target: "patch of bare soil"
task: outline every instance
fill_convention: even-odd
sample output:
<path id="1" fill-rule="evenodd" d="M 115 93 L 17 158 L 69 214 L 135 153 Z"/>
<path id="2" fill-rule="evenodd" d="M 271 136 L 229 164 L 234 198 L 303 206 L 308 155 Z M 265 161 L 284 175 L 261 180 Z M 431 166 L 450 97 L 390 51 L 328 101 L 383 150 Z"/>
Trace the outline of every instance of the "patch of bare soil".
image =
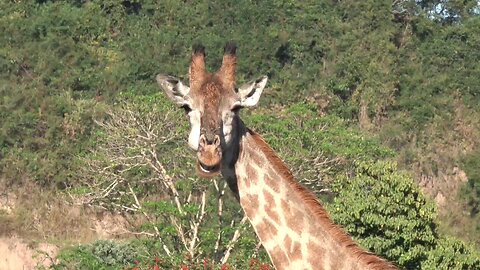
<path id="1" fill-rule="evenodd" d="M 0 183 L 0 270 L 37 269 L 47 269 L 55 262 L 55 258 L 59 250 L 68 245 L 91 242 L 100 239 L 116 239 L 131 236 L 127 233 L 132 226 L 127 217 L 105 211 L 68 203 L 65 195 L 43 190 L 39 190 L 32 186 L 23 186 L 19 189 L 2 192 Z"/>
<path id="2" fill-rule="evenodd" d="M 44 243 L 39 244 L 34 246 L 27 243 L 23 240 L 15 236 L 11 237 L 0 237 L 0 269 L 5 270 L 31 269 L 46 268 L 50 267 L 55 261 L 55 257 L 59 248 L 55 245 Z"/>

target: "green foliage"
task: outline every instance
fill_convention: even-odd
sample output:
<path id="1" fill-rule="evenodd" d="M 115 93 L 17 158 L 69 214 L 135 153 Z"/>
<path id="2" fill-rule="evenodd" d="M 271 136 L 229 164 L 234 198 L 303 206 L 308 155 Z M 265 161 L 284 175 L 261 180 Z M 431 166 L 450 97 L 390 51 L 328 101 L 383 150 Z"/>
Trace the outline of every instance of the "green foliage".
<path id="1" fill-rule="evenodd" d="M 92 254 L 98 259 L 105 264 L 110 266 L 119 264 L 121 265 L 125 265 L 129 263 L 133 263 L 134 259 L 137 256 L 133 247 L 128 245 L 122 245 L 109 240 L 105 240 L 103 241 L 97 241 L 92 244 Z"/>
<path id="2" fill-rule="evenodd" d="M 338 178 L 333 186 L 333 191 L 340 193 L 329 206 L 330 211 L 335 221 L 343 225 L 346 230 L 364 246 L 376 253 L 380 254 L 406 268 L 411 269 L 419 268 L 422 261 L 426 259 L 428 251 L 434 246 L 437 238 L 435 218 L 435 211 L 432 204 L 427 201 L 410 177 L 397 171 L 396 165 L 390 162 L 380 161 L 376 162 L 356 162 L 355 176 L 351 178 Z"/>
<path id="3" fill-rule="evenodd" d="M 60 263 L 54 265 L 53 269 L 122 269 L 126 266 L 132 266 L 139 253 L 136 249 L 139 248 L 129 244 L 124 244 L 108 240 L 100 240 L 88 245 L 84 245 L 64 250 L 58 256 Z"/>
<path id="4" fill-rule="evenodd" d="M 468 245 L 459 240 L 448 237 L 444 238 L 438 239 L 436 248 L 430 251 L 426 260 L 422 262 L 421 268 L 424 269 L 480 269 L 480 256 L 474 246 Z"/>
<path id="5" fill-rule="evenodd" d="M 206 257 L 198 262 L 192 261 L 180 254 L 174 254 L 174 257 L 168 257 L 164 253 L 159 252 L 162 248 L 158 241 L 153 239 L 142 239 L 140 240 L 133 240 L 127 243 L 122 243 L 111 241 L 100 240 L 88 245 L 82 245 L 72 248 L 62 250 L 58 257 L 60 262 L 51 267 L 54 269 L 121 269 L 193 269 L 204 270 L 209 269 L 213 270 L 218 269 L 237 269 L 264 270 L 273 269 L 265 262 L 269 260 L 265 257 L 254 259 L 243 259 L 235 258 L 231 263 L 224 265 L 215 262 L 214 258 Z"/>
<path id="6" fill-rule="evenodd" d="M 330 181 L 340 175 L 351 174 L 354 160 L 365 160 L 390 158 L 395 156 L 394 152 L 382 146 L 378 140 L 368 137 L 357 129 L 349 127 L 348 122 L 334 115 L 329 115 L 321 117 L 317 113 L 315 104 L 310 102 L 294 103 L 287 107 L 273 110 L 266 110 L 258 109 L 252 112 L 244 111 L 242 117 L 249 127 L 261 134 L 272 147 L 287 163 L 295 175 L 297 179 L 316 191 L 320 190 L 326 187 Z"/>
<path id="7" fill-rule="evenodd" d="M 450 237 L 446 238 L 438 235 L 438 226 L 435 220 L 436 213 L 432 203 L 427 201 L 425 197 L 407 174 L 399 172 L 395 164 L 391 162 L 379 161 L 375 162 L 356 162 L 355 177 L 339 177 L 332 186 L 333 191 L 338 193 L 333 202 L 326 205 L 334 220 L 343 226 L 362 246 L 395 262 L 400 266 L 406 269 L 477 269 L 480 262 L 480 255 L 475 247 Z"/>
<path id="8" fill-rule="evenodd" d="M 385 158 L 394 156 L 394 152 L 381 146 L 380 143 L 373 138 L 368 138 L 361 132 L 354 128 L 350 128 L 347 122 L 340 118 L 332 115 L 321 117 L 317 114 L 315 104 L 309 103 L 293 103 L 289 107 L 273 112 L 250 112 L 245 119 L 246 124 L 253 127 L 261 134 L 265 136 L 270 144 L 275 148 L 291 148 L 292 152 L 303 151 L 303 155 L 310 153 L 317 157 L 320 152 L 330 157 L 341 157 L 349 160 L 371 158 Z"/>

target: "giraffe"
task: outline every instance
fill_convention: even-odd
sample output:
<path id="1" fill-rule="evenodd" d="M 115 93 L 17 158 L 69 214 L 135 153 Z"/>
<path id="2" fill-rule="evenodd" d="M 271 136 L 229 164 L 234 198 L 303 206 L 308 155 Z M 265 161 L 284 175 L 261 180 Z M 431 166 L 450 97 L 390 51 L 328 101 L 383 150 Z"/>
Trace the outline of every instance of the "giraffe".
<path id="1" fill-rule="evenodd" d="M 228 42 L 224 50 L 222 66 L 216 73 L 207 73 L 205 66 L 205 48 L 200 45 L 194 46 L 189 71 L 189 87 L 175 77 L 160 74 L 156 76 L 157 82 L 171 100 L 186 111 L 191 125 L 188 144 L 197 154 L 196 172 L 199 176 L 207 178 L 222 174 L 239 202 L 276 269 L 397 269 L 394 265 L 375 255 L 363 250 L 340 228 L 333 223 L 315 195 L 296 181 L 288 168 L 261 136 L 247 128 L 239 116 L 239 110 L 244 107 L 251 107 L 257 104 L 267 81 L 266 75 L 237 87 L 235 82 L 236 66 L 236 45 Z"/>

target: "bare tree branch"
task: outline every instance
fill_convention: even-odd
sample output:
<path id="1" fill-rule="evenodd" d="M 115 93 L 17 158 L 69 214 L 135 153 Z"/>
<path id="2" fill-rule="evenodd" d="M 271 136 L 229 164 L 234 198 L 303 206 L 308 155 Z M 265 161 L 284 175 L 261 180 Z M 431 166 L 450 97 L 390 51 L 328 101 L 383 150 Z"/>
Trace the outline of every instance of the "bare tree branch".
<path id="1" fill-rule="evenodd" d="M 232 250 L 234 247 L 234 246 L 240 237 L 243 226 L 247 220 L 247 216 L 244 216 L 240 222 L 239 227 L 234 233 L 233 237 L 232 238 L 227 245 L 227 248 L 221 260 L 221 264 L 225 264 L 228 260 Z"/>

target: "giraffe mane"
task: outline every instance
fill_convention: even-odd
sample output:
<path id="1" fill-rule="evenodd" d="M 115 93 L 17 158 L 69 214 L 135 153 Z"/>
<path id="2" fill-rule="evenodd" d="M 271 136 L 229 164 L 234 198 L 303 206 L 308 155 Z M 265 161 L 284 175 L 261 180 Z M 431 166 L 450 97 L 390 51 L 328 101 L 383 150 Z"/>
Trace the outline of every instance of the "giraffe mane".
<path id="1" fill-rule="evenodd" d="M 300 196 L 309 210 L 322 222 L 327 224 L 327 229 L 331 235 L 335 235 L 335 239 L 339 239 L 339 245 L 343 246 L 357 256 L 358 260 L 369 266 L 373 269 L 397 269 L 393 264 L 379 257 L 374 254 L 361 249 L 343 229 L 337 225 L 333 223 L 329 215 L 317 198 L 312 192 L 296 181 L 293 175 L 281 158 L 276 153 L 265 141 L 259 134 L 249 129 L 248 132 L 254 140 L 260 151 L 262 151 L 271 164 L 276 168 L 278 173 L 282 175 L 286 179 L 289 184 Z"/>

